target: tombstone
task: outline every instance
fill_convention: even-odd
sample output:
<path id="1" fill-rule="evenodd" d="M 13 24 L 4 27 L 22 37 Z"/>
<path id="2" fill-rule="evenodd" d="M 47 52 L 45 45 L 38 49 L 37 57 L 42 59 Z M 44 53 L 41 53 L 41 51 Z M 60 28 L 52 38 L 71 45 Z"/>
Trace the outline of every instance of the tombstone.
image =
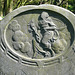
<path id="1" fill-rule="evenodd" d="M 75 75 L 75 35 L 74 37 L 75 31 L 75 15 L 69 11 L 63 8 L 57 6 L 51 5 L 41 5 L 37 6 L 33 5 L 28 5 L 30 6 L 23 6 L 17 9 L 10 13 L 6 16 L 5 17 L 0 23 L 0 75 Z"/>

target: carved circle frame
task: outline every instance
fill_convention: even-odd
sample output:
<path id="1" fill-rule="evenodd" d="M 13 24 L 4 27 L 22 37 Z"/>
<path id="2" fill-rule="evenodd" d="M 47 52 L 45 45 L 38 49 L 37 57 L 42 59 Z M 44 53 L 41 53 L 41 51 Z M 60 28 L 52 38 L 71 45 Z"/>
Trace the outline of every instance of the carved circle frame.
<path id="1" fill-rule="evenodd" d="M 23 6 L 13 11 L 6 16 L 0 23 L 0 35 L 1 33 L 0 38 L 0 42 L 1 50 L 4 51 L 4 52 L 6 55 L 11 57 L 21 63 L 30 65 L 35 66 L 44 64 L 42 65 L 46 66 L 57 62 L 63 61 L 61 60 L 63 55 L 67 53 L 67 51 L 63 52 L 65 53 L 59 55 L 55 57 L 49 58 L 40 59 L 36 59 L 26 58 L 28 57 L 24 58 L 26 57 L 21 57 L 17 55 L 16 55 L 13 53 L 11 51 L 7 45 L 9 43 L 6 43 L 5 34 L 6 31 L 5 30 L 7 24 L 17 15 L 22 14 L 20 13 L 25 12 L 31 10 L 38 9 L 42 9 L 52 11 L 62 15 L 63 16 L 67 19 L 69 20 L 69 21 L 72 25 L 74 29 L 75 30 L 75 25 L 74 27 L 75 23 L 75 20 L 74 22 L 75 18 L 75 15 L 71 12 L 63 8 L 53 5 L 43 4 L 45 5 L 38 5 L 40 6 L 32 5 Z M 69 49 L 68 51 L 71 50 L 72 50 L 72 46 L 74 45 L 75 40 L 74 40 L 72 45 Z M 75 35 L 75 31 L 74 32 Z"/>

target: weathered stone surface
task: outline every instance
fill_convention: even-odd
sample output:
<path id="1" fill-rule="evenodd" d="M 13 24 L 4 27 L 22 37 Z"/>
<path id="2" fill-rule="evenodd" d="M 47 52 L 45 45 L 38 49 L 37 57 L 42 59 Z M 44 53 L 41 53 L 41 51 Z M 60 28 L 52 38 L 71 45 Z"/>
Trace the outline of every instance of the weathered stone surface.
<path id="1" fill-rule="evenodd" d="M 75 15 L 69 11 L 63 8 L 57 6 L 51 5 L 42 5 L 38 6 L 30 5 L 28 6 L 23 6 L 15 10 L 7 15 L 0 23 L 0 75 L 75 75 L 75 35 L 74 37 L 75 31 Z"/>

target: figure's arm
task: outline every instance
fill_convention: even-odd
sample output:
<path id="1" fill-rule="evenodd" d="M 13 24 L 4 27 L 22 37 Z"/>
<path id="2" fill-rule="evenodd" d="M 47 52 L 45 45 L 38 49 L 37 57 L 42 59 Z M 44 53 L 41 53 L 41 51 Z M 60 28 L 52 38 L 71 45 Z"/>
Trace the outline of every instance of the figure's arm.
<path id="1" fill-rule="evenodd" d="M 66 28 L 68 26 L 65 26 L 63 27 L 58 28 L 54 27 L 47 27 L 44 29 L 49 30 L 55 30 L 55 29 L 60 31 Z"/>
<path id="2" fill-rule="evenodd" d="M 55 30 L 57 28 L 55 27 L 45 27 L 46 30 Z"/>
<path id="3" fill-rule="evenodd" d="M 59 31 L 60 31 L 68 27 L 66 26 L 62 27 L 56 29 Z"/>

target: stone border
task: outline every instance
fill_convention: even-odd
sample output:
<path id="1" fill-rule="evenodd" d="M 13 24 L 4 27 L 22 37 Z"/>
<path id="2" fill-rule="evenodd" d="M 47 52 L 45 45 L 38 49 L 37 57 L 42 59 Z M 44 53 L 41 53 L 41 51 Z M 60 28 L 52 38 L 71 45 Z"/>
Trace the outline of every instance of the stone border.
<path id="1" fill-rule="evenodd" d="M 20 13 L 25 12 L 30 10 L 33 10 L 33 9 L 45 9 L 45 10 L 49 10 L 57 13 L 60 14 L 70 21 L 71 24 L 72 24 L 75 31 L 75 26 L 74 25 L 75 25 L 75 21 L 74 20 L 75 20 L 75 15 L 73 13 L 68 10 L 65 9 L 60 7 L 62 7 L 54 6 L 54 5 L 44 4 L 44 5 L 39 5 L 39 6 L 36 6 L 36 5 L 27 5 L 27 6 L 23 6 L 13 11 L 6 16 L 5 17 L 0 23 L 1 32 L 2 32 L 1 37 L 2 37 L 2 41 L 5 44 L 5 41 L 4 41 L 4 35 L 3 34 L 5 33 L 3 31 L 5 29 L 5 26 L 9 23 L 9 21 L 11 21 L 11 19 L 13 19 L 15 16 L 19 15 Z M 61 59 L 61 56 L 59 55 L 57 57 L 47 58 L 46 59 L 42 59 L 40 60 L 40 59 L 30 59 L 30 58 L 25 58 L 25 60 L 23 60 L 20 57 L 19 58 L 16 56 L 15 57 L 17 57 L 17 59 L 16 60 L 19 59 L 19 61 L 23 62 L 22 61 L 27 61 L 27 64 L 28 62 L 36 63 L 35 65 L 39 64 L 39 62 L 41 62 L 42 61 L 43 64 L 45 63 L 45 65 L 48 65 L 48 62 L 51 61 L 54 63 L 53 60 L 56 60 L 57 62 L 59 62 L 59 59 Z M 11 53 L 10 51 L 9 48 L 7 48 L 7 47 L 5 48 L 6 45 L 5 46 L 3 44 L 4 50 L 7 50 L 7 51 L 5 51 L 10 56 Z M 75 32 L 74 32 L 75 33 Z M 12 56 L 11 56 L 12 57 Z M 60 58 L 59 57 L 60 57 Z M 22 60 L 22 61 L 21 60 Z M 26 63 L 25 63 L 26 64 Z M 29 63 L 30 64 L 30 63 Z M 33 64 L 32 65 L 33 65 Z"/>

